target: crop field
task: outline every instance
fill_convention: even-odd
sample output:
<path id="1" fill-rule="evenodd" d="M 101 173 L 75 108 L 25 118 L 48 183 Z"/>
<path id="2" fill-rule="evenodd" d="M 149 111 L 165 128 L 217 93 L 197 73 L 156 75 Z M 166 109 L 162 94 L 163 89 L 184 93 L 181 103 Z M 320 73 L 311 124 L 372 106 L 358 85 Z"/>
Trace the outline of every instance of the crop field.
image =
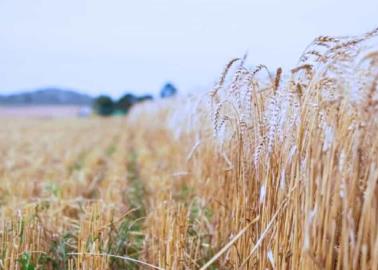
<path id="1" fill-rule="evenodd" d="M 242 269 L 378 269 L 378 71 L 377 30 L 355 37 L 318 37 L 306 49 L 293 70 L 269 70 L 263 65 L 248 67 L 245 57 L 231 60 L 211 91 L 200 96 L 179 97 L 162 101 L 147 102 L 137 106 L 125 117 L 70 119 L 34 119 L 0 118 L 0 269 L 36 270 L 41 269 Z"/>
<path id="2" fill-rule="evenodd" d="M 38 118 L 61 118 L 74 117 L 80 114 L 81 107 L 72 105 L 70 106 L 59 106 L 54 105 L 34 106 L 0 106 L 0 118 L 31 118 L 29 117 Z"/>

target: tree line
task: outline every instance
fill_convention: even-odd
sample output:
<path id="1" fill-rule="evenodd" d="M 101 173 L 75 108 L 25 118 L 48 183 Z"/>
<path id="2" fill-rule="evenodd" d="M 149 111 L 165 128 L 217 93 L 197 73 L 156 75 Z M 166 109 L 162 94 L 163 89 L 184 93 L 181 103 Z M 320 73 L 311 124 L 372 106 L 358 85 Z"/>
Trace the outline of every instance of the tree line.
<path id="1" fill-rule="evenodd" d="M 134 105 L 146 101 L 150 101 L 154 99 L 152 95 L 145 95 L 137 96 L 131 93 L 127 93 L 119 98 L 118 100 L 113 100 L 110 96 L 104 95 L 99 96 L 94 100 L 93 107 L 95 113 L 102 116 L 107 116 L 123 114 L 127 114 Z M 171 83 L 166 83 L 160 92 L 160 98 L 168 98 L 173 96 L 177 94 L 177 88 Z"/>

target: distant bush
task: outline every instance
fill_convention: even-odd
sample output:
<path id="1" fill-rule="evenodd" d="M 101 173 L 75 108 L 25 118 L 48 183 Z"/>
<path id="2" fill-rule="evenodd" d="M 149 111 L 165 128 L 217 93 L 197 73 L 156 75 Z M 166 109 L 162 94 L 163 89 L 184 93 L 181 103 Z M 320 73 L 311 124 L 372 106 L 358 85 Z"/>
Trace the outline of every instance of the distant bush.
<path id="1" fill-rule="evenodd" d="M 103 95 L 95 99 L 93 106 L 94 110 L 98 115 L 105 116 L 109 116 L 113 114 L 116 108 L 116 107 L 111 97 Z"/>
<path id="2" fill-rule="evenodd" d="M 151 95 L 145 95 L 138 97 L 138 102 L 142 102 L 150 100 L 153 100 L 153 96 Z"/>
<path id="3" fill-rule="evenodd" d="M 138 102 L 138 98 L 134 95 L 129 93 L 124 95 L 116 102 L 116 107 L 117 111 L 120 111 L 124 113 L 127 113 L 134 104 Z"/>

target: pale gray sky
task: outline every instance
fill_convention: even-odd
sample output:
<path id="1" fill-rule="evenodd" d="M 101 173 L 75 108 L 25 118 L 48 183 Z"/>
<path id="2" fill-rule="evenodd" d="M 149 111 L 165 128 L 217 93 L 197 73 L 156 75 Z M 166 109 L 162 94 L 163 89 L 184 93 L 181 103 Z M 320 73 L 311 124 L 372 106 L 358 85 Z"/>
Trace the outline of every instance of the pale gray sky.
<path id="1" fill-rule="evenodd" d="M 115 97 L 129 89 L 138 93 L 148 92 L 157 92 L 165 81 L 170 80 L 183 90 L 191 91 L 210 87 L 217 78 L 225 63 L 233 57 L 242 56 L 247 49 L 249 53 L 248 63 L 252 65 L 264 63 L 272 67 L 282 66 L 288 68 L 293 66 L 304 48 L 315 36 L 357 34 L 371 30 L 378 25 L 378 0 L 315 0 L 311 1 L 297 0 L 148 0 L 0 0 L 0 94 L 48 86 L 58 86 L 77 89 L 93 94 L 97 94 L 106 91 Z"/>

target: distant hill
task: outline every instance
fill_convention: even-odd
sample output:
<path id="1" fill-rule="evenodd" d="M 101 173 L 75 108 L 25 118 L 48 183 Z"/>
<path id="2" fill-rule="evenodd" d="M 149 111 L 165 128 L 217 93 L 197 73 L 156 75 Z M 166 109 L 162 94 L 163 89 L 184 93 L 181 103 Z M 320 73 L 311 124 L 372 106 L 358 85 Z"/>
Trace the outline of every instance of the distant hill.
<path id="1" fill-rule="evenodd" d="M 0 105 L 89 105 L 93 102 L 93 98 L 91 96 L 70 90 L 66 90 L 55 88 L 48 88 L 44 89 L 41 89 L 34 91 L 20 93 L 8 95 L 0 95 Z"/>

